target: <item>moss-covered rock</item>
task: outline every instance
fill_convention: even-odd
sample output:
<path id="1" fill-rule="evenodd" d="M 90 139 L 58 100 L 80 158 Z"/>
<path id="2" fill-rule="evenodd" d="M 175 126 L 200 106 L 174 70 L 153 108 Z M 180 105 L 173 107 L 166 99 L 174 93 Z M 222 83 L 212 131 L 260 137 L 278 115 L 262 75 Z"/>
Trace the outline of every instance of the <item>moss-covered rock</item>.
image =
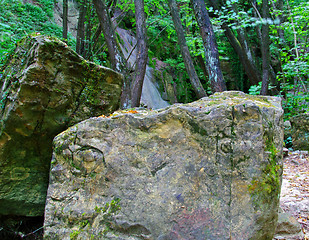
<path id="1" fill-rule="evenodd" d="M 22 39 L 8 60 L 2 72 L 1 82 L 2 86 L 0 93 L 1 98 L 0 107 L 0 214 L 7 214 L 33 216 L 43 215 L 48 181 L 49 168 L 52 151 L 52 141 L 54 137 L 69 126 L 87 118 L 104 114 L 109 114 L 118 108 L 122 83 L 122 76 L 114 71 L 84 60 L 64 43 L 56 39 L 36 34 Z"/>
<path id="2" fill-rule="evenodd" d="M 246 95 L 240 92 L 225 92 L 188 104 L 178 104 L 159 110 L 133 110 L 116 112 L 108 117 L 101 116 L 84 121 L 70 128 L 56 137 L 50 176 L 50 182 L 45 213 L 45 239 L 68 239 L 73 234 L 77 239 L 103 239 L 217 239 L 253 239 L 257 240 L 272 239 L 276 226 L 282 170 L 283 122 L 283 112 L 280 98 Z M 103 207 L 113 199 L 121 199 L 119 203 L 121 209 L 115 217 L 106 219 L 96 209 Z M 81 221 L 88 224 L 80 225 Z"/>

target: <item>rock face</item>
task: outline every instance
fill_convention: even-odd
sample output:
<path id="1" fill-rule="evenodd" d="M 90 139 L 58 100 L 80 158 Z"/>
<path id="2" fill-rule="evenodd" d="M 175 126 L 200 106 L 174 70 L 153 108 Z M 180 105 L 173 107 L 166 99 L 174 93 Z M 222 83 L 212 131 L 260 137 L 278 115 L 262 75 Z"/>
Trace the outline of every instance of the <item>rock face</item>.
<path id="1" fill-rule="evenodd" d="M 305 150 L 309 151 L 309 113 L 305 113 L 293 117 L 290 119 L 292 127 L 292 134 L 293 148 L 299 150 Z"/>
<path id="2" fill-rule="evenodd" d="M 31 216 L 43 215 L 46 195 L 53 138 L 68 127 L 80 121 L 90 117 L 110 113 L 117 109 L 121 91 L 122 79 L 121 75 L 111 70 L 86 61 L 57 39 L 36 35 L 23 38 L 6 64 L 1 81 L 2 86 L 1 90 L 0 137 L 0 214 L 5 215 L 9 214 Z"/>
<path id="3" fill-rule="evenodd" d="M 279 98 L 250 96 L 240 92 L 225 92 L 188 104 L 178 104 L 157 111 L 141 110 L 114 113 L 112 116 L 91 118 L 72 127 L 57 136 L 54 141 L 54 147 L 45 215 L 45 239 L 115 239 L 158 239 L 162 240 L 181 239 L 215 240 L 222 239 L 272 239 L 276 227 L 282 169 L 283 113 Z M 118 204 L 122 209 L 116 212 Z"/>

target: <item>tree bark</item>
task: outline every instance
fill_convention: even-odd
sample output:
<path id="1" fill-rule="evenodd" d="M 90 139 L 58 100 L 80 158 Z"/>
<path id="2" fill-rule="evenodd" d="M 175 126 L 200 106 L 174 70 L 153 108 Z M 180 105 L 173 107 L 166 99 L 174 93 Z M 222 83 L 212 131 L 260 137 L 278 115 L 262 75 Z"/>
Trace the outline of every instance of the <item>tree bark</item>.
<path id="1" fill-rule="evenodd" d="M 262 86 L 260 94 L 263 95 L 267 95 L 268 91 L 269 79 L 269 67 L 270 63 L 269 44 L 269 24 L 267 21 L 269 18 L 269 11 L 268 0 L 263 0 L 262 3 L 262 17 L 265 21 L 262 26 L 262 39 L 261 43 L 262 57 L 262 71 L 263 75 L 262 82 Z"/>
<path id="2" fill-rule="evenodd" d="M 255 85 L 259 83 L 260 82 L 262 78 L 258 69 L 256 65 L 253 60 L 252 62 L 250 59 L 250 55 L 246 52 L 245 48 L 241 45 L 241 41 L 237 38 L 233 31 L 230 29 L 226 23 L 223 23 L 222 28 L 231 45 L 234 49 L 237 54 L 238 55 L 241 62 L 247 75 L 251 85 Z M 220 8 L 218 3 L 217 0 L 210 0 L 211 5 L 215 10 L 219 10 Z"/>
<path id="3" fill-rule="evenodd" d="M 140 105 L 140 101 L 141 97 L 143 84 L 146 71 L 146 67 L 148 58 L 148 52 L 146 38 L 147 33 L 146 32 L 145 14 L 144 9 L 144 0 L 134 0 L 135 6 L 136 29 L 137 47 L 137 55 L 134 81 L 132 87 L 132 97 L 131 99 L 132 103 L 132 107 L 137 107 Z"/>
<path id="4" fill-rule="evenodd" d="M 283 4 L 283 0 L 278 0 L 275 5 L 275 7 L 278 11 L 283 12 L 284 10 Z M 285 44 L 286 40 L 285 42 L 284 32 L 283 29 L 279 28 L 278 29 L 278 33 L 280 38 Z M 278 15 L 278 16 L 280 20 L 280 24 L 281 24 L 286 21 L 285 16 L 286 15 L 281 14 Z"/>
<path id="5" fill-rule="evenodd" d="M 128 70 L 127 63 L 121 51 L 119 51 L 117 43 L 115 36 L 114 25 L 113 27 L 112 22 L 105 4 L 105 0 L 103 2 L 100 0 L 92 0 L 97 13 L 102 29 L 105 39 L 108 50 L 111 63 L 111 68 L 116 71 L 122 73 L 124 77 L 124 81 L 122 89 L 121 102 L 121 108 L 123 109 L 131 107 L 131 91 L 130 86 L 131 82 L 131 78 L 130 74 Z"/>
<path id="6" fill-rule="evenodd" d="M 202 70 L 203 72 L 203 76 L 204 74 L 205 79 L 209 80 L 209 76 L 207 70 L 204 59 L 202 55 L 198 55 L 197 57 L 196 55 L 196 59 L 198 64 Z"/>
<path id="7" fill-rule="evenodd" d="M 182 24 L 180 19 L 179 14 L 175 0 L 168 0 L 168 4 L 170 9 L 172 18 L 176 31 L 178 40 L 178 44 L 180 48 L 184 63 L 191 83 L 196 94 L 198 98 L 206 97 L 206 93 L 199 79 L 195 70 L 194 66 L 186 41 Z"/>
<path id="8" fill-rule="evenodd" d="M 205 0 L 193 0 L 193 7 L 197 22 L 200 30 L 205 52 L 206 64 L 213 93 L 214 92 L 220 92 L 226 90 L 226 86 L 223 77 L 220 66 L 218 50 L 216 41 L 214 33 L 204 1 Z"/>
<path id="9" fill-rule="evenodd" d="M 237 29 L 237 33 L 238 39 L 242 47 L 246 53 L 248 61 L 250 61 L 250 64 L 254 66 L 256 65 L 256 61 L 255 60 L 252 52 L 253 52 L 251 47 L 249 43 L 248 36 L 247 32 L 246 32 L 245 28 L 241 27 Z M 239 6 L 235 3 L 233 4 L 232 5 L 232 10 L 237 14 L 239 14 L 238 7 Z"/>
<path id="10" fill-rule="evenodd" d="M 85 22 L 86 10 L 87 10 L 84 3 L 82 1 L 79 5 L 79 14 L 77 30 L 76 43 L 76 52 L 83 56 L 84 56 L 84 50 L 85 30 Z"/>
<path id="11" fill-rule="evenodd" d="M 65 41 L 67 41 L 68 29 L 68 0 L 63 0 L 63 32 L 62 36 Z"/>
<path id="12" fill-rule="evenodd" d="M 115 32 L 112 25 L 111 19 L 108 13 L 104 0 L 103 1 L 99 0 L 93 0 L 94 5 L 100 22 L 107 46 L 111 63 L 111 68 L 119 72 L 121 72 L 121 70 L 119 60 L 121 58 L 117 57 L 119 54 L 119 52 L 117 48 L 117 43 L 115 37 Z"/>
<path id="13" fill-rule="evenodd" d="M 85 30 L 85 35 L 84 52 L 84 57 L 88 59 L 89 59 L 91 55 L 91 51 L 93 42 L 91 41 L 93 25 L 93 21 L 90 20 L 94 17 L 92 5 L 92 2 L 87 1 L 87 11 L 86 9 L 87 15 L 87 21 L 88 19 Z"/>

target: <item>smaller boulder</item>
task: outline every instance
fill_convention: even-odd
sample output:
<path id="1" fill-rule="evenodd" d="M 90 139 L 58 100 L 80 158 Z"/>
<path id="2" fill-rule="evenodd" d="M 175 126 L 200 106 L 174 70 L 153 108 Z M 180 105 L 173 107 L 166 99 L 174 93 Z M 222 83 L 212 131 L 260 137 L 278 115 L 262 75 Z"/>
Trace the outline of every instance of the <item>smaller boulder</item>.
<path id="1" fill-rule="evenodd" d="M 285 212 L 279 212 L 278 217 L 278 222 L 275 235 L 273 240 L 282 240 L 280 239 L 289 240 L 299 240 L 304 239 L 304 234 L 301 227 L 300 223 L 289 213 Z"/>
<path id="2" fill-rule="evenodd" d="M 293 117 L 290 119 L 292 128 L 291 132 L 293 144 L 293 148 L 299 150 L 309 150 L 309 113 L 305 113 Z"/>

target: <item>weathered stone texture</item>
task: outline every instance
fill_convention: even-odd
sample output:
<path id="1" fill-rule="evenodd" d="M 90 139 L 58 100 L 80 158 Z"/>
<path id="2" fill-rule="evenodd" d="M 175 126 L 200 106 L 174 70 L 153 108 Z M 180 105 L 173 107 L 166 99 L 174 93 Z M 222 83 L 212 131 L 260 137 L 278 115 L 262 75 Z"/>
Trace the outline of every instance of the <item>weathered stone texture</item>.
<path id="1" fill-rule="evenodd" d="M 0 125 L 1 129 L 0 134 L 0 214 L 5 215 L 10 214 L 32 216 L 43 215 L 48 182 L 49 169 L 52 152 L 52 139 L 69 126 L 93 116 L 110 113 L 117 109 L 121 91 L 122 79 L 121 75 L 111 70 L 86 61 L 69 48 L 66 44 L 56 39 L 37 35 L 33 35 L 22 39 L 3 70 L 1 82 L 2 86 L 0 93 L 1 99 Z"/>
<path id="2" fill-rule="evenodd" d="M 278 223 L 276 228 L 276 232 L 274 238 L 274 240 L 300 240 L 304 239 L 304 234 L 301 227 L 300 223 L 289 213 L 283 212 L 284 211 L 279 211 L 278 219 Z"/>
<path id="3" fill-rule="evenodd" d="M 127 239 L 202 239 L 214 240 L 227 239 L 272 239 L 276 226 L 282 170 L 283 114 L 279 98 L 250 96 L 239 92 L 223 92 L 186 105 L 179 104 L 157 111 L 143 110 L 118 112 L 107 118 L 103 117 L 92 118 L 75 125 L 59 135 L 55 139 L 45 217 L 45 239 L 68 239 L 73 236 L 79 239 Z M 113 218 L 104 218 L 102 212 L 96 211 L 113 199 L 120 199 L 121 211 Z"/>
<path id="4" fill-rule="evenodd" d="M 305 113 L 293 117 L 290 119 L 292 128 L 291 132 L 293 145 L 293 148 L 297 150 L 305 150 L 309 151 L 309 113 Z"/>

